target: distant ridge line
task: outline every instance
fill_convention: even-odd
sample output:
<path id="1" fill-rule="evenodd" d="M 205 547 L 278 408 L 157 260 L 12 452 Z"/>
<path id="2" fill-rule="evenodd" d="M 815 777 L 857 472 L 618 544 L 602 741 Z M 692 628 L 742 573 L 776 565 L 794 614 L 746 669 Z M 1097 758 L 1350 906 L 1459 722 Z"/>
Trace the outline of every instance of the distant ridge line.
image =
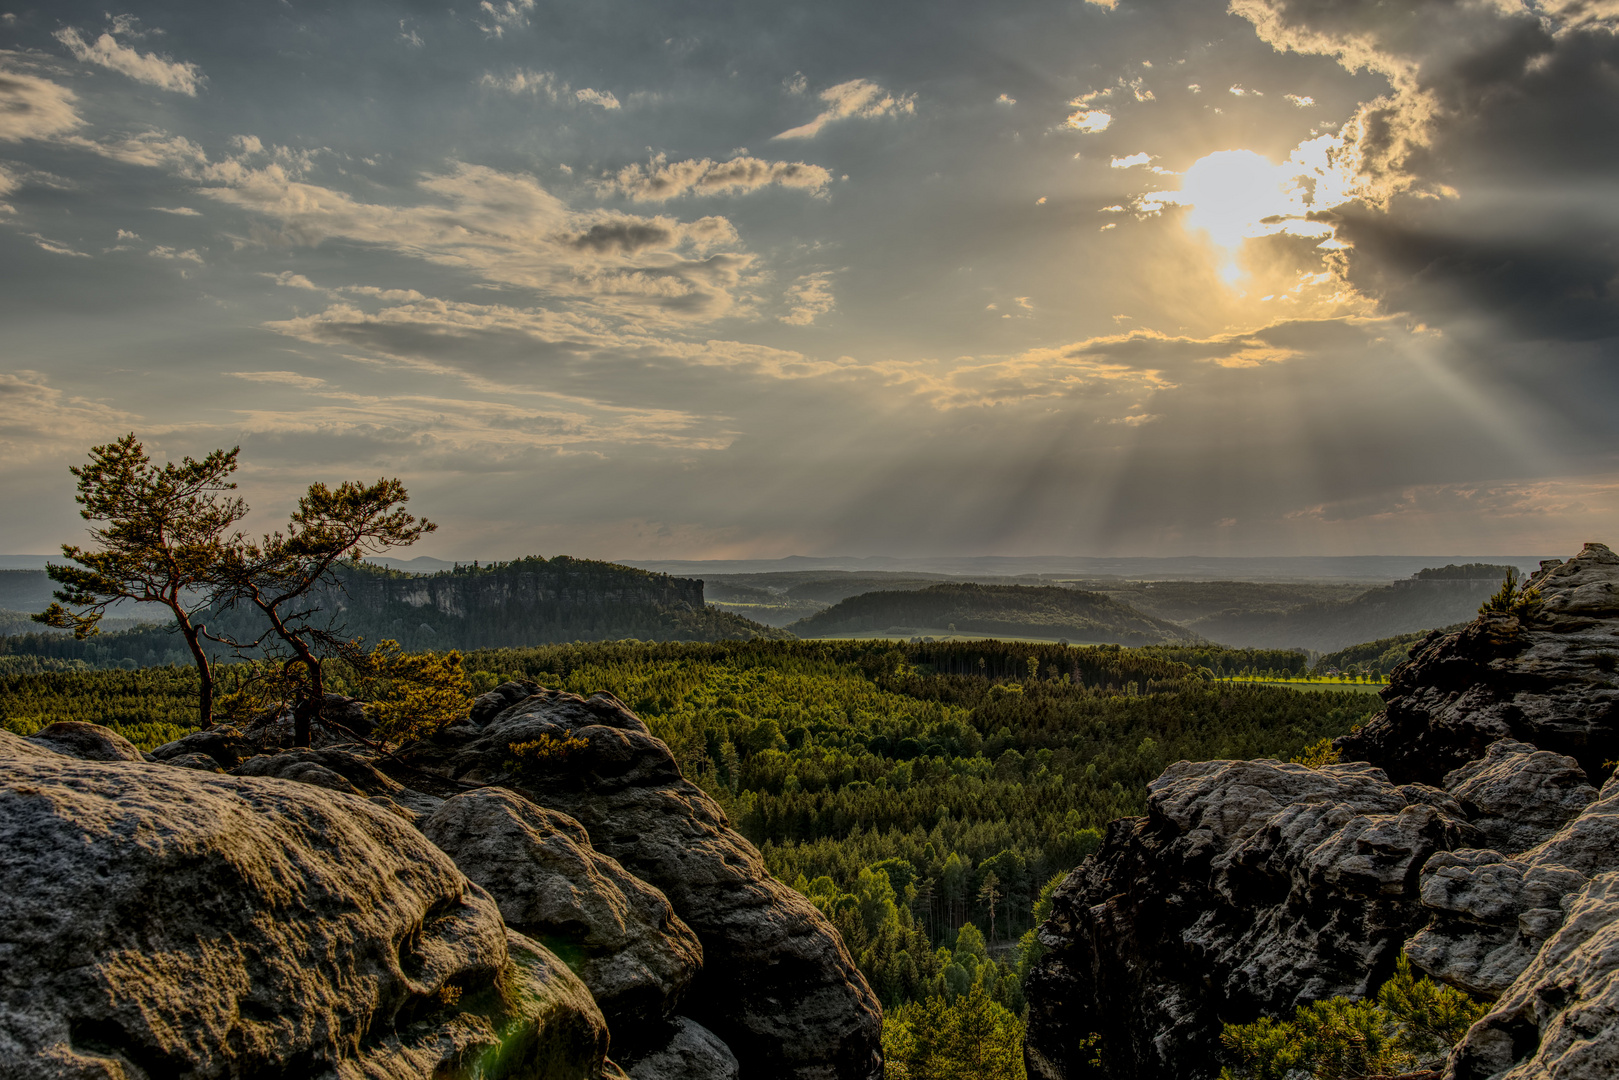
<path id="1" fill-rule="evenodd" d="M 788 570 L 933 573 L 957 576 L 1006 576 L 1037 575 L 1138 580 L 1207 580 L 1387 582 L 1409 578 L 1420 570 L 1452 564 L 1489 563 L 1514 565 L 1524 572 L 1536 570 L 1543 556 L 1419 555 L 1371 555 L 1367 556 L 1290 556 L 1286 557 L 1196 556 L 1154 557 L 994 556 L 964 557 L 818 557 L 796 556 L 767 560 L 619 560 L 623 565 L 682 576 L 765 573 Z"/>

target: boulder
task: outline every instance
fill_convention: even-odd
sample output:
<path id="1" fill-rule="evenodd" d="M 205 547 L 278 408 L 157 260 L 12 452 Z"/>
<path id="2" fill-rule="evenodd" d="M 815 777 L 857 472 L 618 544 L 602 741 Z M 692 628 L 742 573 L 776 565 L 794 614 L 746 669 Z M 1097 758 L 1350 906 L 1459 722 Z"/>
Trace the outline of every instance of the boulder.
<path id="1" fill-rule="evenodd" d="M 465 879 L 447 857 L 395 816 L 357 797 L 275 779 L 220 776 L 138 762 L 88 762 L 30 748 L 17 754 L 10 738 L 0 745 L 0 932 L 0 1074 L 8 1077 L 115 1078 L 283 1076 L 408 1078 L 539 1075 L 574 1078 L 620 1075 L 606 1063 L 606 1025 L 582 983 L 542 946 L 507 930 L 492 897 Z"/>
<path id="2" fill-rule="evenodd" d="M 1619 1075 L 1619 870 L 1598 875 L 1567 896 L 1561 925 L 1506 990 L 1490 1013 L 1477 1022 L 1452 1054 L 1444 1080 L 1608 1080 Z"/>
<path id="3" fill-rule="evenodd" d="M 593 850 L 584 827 L 565 815 L 539 807 L 510 791 L 489 787 L 450 798 L 420 825 L 424 835 L 453 859 L 463 873 L 494 896 L 507 925 L 548 945 L 581 977 L 605 1015 L 619 1053 L 662 1028 L 702 965 L 702 950 L 694 933 L 676 916 L 664 894 L 629 874 L 614 860 Z"/>
<path id="4" fill-rule="evenodd" d="M 1178 762 L 1150 785 L 1147 816 L 1112 822 L 1101 849 L 1065 880 L 1054 896 L 1052 917 L 1037 931 L 1046 950 L 1026 982 L 1029 1010 L 1025 1053 L 1029 1076 L 1049 1080 L 1088 1075 L 1086 1062 L 1099 1050 L 1107 1077 L 1211 1077 L 1217 1073 L 1217 1039 L 1223 1023 L 1248 1022 L 1260 1015 L 1288 1015 L 1299 1004 L 1339 994 L 1364 997 L 1392 973 L 1402 941 L 1427 918 L 1418 900 L 1418 874 L 1432 854 L 1477 842 L 1459 803 L 1443 791 L 1419 785 L 1394 786 L 1381 771 L 1359 764 L 1317 768 L 1263 761 Z"/>
<path id="5" fill-rule="evenodd" d="M 533 695 L 541 689 L 538 683 L 528 680 L 511 680 L 476 698 L 469 712 L 470 722 L 478 727 L 485 727 L 504 710 Z"/>
<path id="6" fill-rule="evenodd" d="M 144 761 L 145 757 L 132 743 L 109 728 L 93 723 L 65 721 L 51 724 L 28 737 L 29 741 L 64 755 L 90 761 Z"/>
<path id="7" fill-rule="evenodd" d="M 179 739 L 159 746 L 150 753 L 155 761 L 168 761 L 188 755 L 203 754 L 213 759 L 223 770 L 233 769 L 244 760 L 260 752 L 260 748 L 248 742 L 237 728 L 222 724 L 209 730 L 193 732 Z"/>
<path id="8" fill-rule="evenodd" d="M 634 876 L 658 888 L 701 941 L 705 963 L 687 998 L 686 1014 L 722 1038 L 748 1075 L 775 1078 L 862 1080 L 881 1076 L 881 1008 L 833 927 L 806 899 L 769 876 L 756 849 L 731 829 L 719 805 L 682 776 L 668 748 L 623 704 L 607 693 L 587 697 L 542 690 L 510 706 L 481 727 L 469 722 L 452 726 L 409 752 L 411 765 L 457 781 L 508 787 L 541 806 L 566 814 L 587 829 L 592 848 L 613 858 Z M 522 762 L 512 747 L 539 744 Z"/>
<path id="9" fill-rule="evenodd" d="M 1508 614 L 1486 614 L 1456 633 L 1432 633 L 1412 650 L 1412 659 L 1396 669 L 1382 694 L 1387 707 L 1358 731 L 1335 741 L 1344 759 L 1371 762 L 1397 780 L 1439 783 L 1445 774 L 1485 755 L 1488 745 L 1506 738 L 1575 758 L 1593 783 L 1608 775 L 1603 763 L 1619 756 L 1619 555 L 1594 542 L 1570 561 L 1549 564 L 1529 580 L 1545 599 L 1540 612 L 1527 620 Z"/>
<path id="10" fill-rule="evenodd" d="M 673 1031 L 662 1047 L 633 1061 L 627 1071 L 631 1080 L 740 1080 L 740 1066 L 728 1047 L 711 1032 L 686 1017 L 676 1017 L 672 1025 Z"/>
<path id="11" fill-rule="evenodd" d="M 1547 839 L 1595 799 L 1598 791 L 1588 782 L 1585 772 L 1573 758 L 1536 748 L 1524 743 L 1503 739 L 1489 745 L 1484 756 L 1444 776 L 1443 784 L 1461 803 L 1487 846 L 1508 853 L 1523 852 Z"/>
<path id="12" fill-rule="evenodd" d="M 0 761 L 9 758 L 30 758 L 46 760 L 53 760 L 65 756 L 54 750 L 4 729 L 0 729 Z"/>
<path id="13" fill-rule="evenodd" d="M 1604 786 L 1598 798 L 1549 838 L 1529 850 L 1510 856 L 1495 850 L 1460 850 L 1434 855 L 1422 869 L 1419 887 L 1422 903 L 1431 916 L 1430 923 L 1405 944 L 1413 963 L 1425 972 L 1479 996 L 1493 999 L 1505 994 L 1563 924 L 1566 900 L 1604 872 L 1619 871 L 1619 778 Z"/>
<path id="14" fill-rule="evenodd" d="M 381 772 L 357 752 L 334 748 L 299 748 L 251 757 L 231 771 L 240 776 L 271 776 L 364 797 L 413 823 L 435 811 L 442 804 L 443 799 L 409 789 Z"/>

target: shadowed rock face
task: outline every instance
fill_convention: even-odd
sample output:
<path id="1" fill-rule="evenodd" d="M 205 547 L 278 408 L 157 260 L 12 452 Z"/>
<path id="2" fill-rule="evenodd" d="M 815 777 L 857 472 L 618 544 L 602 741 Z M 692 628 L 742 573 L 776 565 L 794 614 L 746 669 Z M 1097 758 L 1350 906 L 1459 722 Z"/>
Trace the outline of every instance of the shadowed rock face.
<path id="1" fill-rule="evenodd" d="M 676 1017 L 674 1023 L 674 1032 L 662 1048 L 633 1062 L 629 1069 L 630 1080 L 739 1080 L 740 1072 L 738 1063 L 727 1046 L 710 1032 L 686 1017 Z"/>
<path id="2" fill-rule="evenodd" d="M 768 875 L 756 850 L 730 828 L 718 804 L 683 778 L 666 745 L 651 735 L 641 720 L 610 695 L 579 696 L 543 690 L 492 715 L 480 709 L 485 725 L 458 724 L 411 753 L 412 766 L 458 781 L 506 786 L 539 805 L 568 815 L 588 830 L 590 845 L 661 891 L 701 941 L 705 966 L 691 988 L 682 1010 L 724 1040 L 749 1076 L 806 1080 L 857 1080 L 881 1076 L 880 1007 L 833 928 L 809 902 Z M 578 741 L 554 754 L 514 769 L 512 746 L 542 737 Z"/>
<path id="3" fill-rule="evenodd" d="M 1488 745 L 1509 738 L 1575 758 L 1593 782 L 1607 775 L 1602 763 L 1619 756 L 1619 557 L 1602 544 L 1588 544 L 1575 559 L 1546 566 L 1529 581 L 1545 597 L 1541 614 L 1526 622 L 1510 615 L 1487 615 L 1452 634 L 1431 633 L 1413 652 L 1413 659 L 1397 668 L 1383 694 L 1387 708 L 1357 733 L 1336 740 L 1343 759 L 1366 761 L 1384 769 L 1396 780 L 1438 783 L 1445 774 L 1484 755 Z"/>
<path id="4" fill-rule="evenodd" d="M 583 827 L 565 815 L 541 808 L 509 791 L 491 788 L 450 798 L 421 825 L 424 835 L 449 855 L 469 878 L 493 894 L 507 925 L 549 944 L 579 974 L 607 1018 L 618 1058 L 649 1038 L 658 1037 L 702 963 L 702 950 L 694 933 L 675 915 L 662 893 L 627 873 L 616 861 L 593 850 Z"/>
<path id="5" fill-rule="evenodd" d="M 218 776 L 159 764 L 76 761 L 0 731 L 0 938 L 0 1075 L 105 1078 L 282 1076 L 407 1078 L 541 1075 L 574 1078 L 605 1076 L 606 1025 L 583 985 L 546 949 L 506 930 L 493 899 L 462 876 L 449 859 L 397 818 L 360 798 L 276 780 Z"/>
<path id="6" fill-rule="evenodd" d="M 1038 932 L 1047 950 L 1026 984 L 1030 1007 L 1025 1057 L 1031 1077 L 1052 1080 L 1088 1075 L 1094 1037 L 1106 1077 L 1203 1077 L 1217 1074 L 1216 1046 L 1221 1024 L 1288 1012 L 1306 1001 L 1342 994 L 1363 997 L 1391 973 L 1402 940 L 1425 918 L 1417 898 L 1417 875 L 1429 855 L 1477 840 L 1458 803 L 1442 791 L 1418 785 L 1395 786 L 1378 770 L 1352 764 L 1315 769 L 1269 761 L 1215 761 L 1174 765 L 1150 786 L 1148 815 L 1112 823 L 1102 849 L 1068 878 L 1055 894 L 1052 917 Z"/>
<path id="7" fill-rule="evenodd" d="M 1548 563 L 1533 580 L 1544 596 L 1544 609 L 1527 617 L 1487 614 L 1457 633 L 1430 635 L 1384 693 L 1388 708 L 1361 731 L 1337 741 L 1344 758 L 1371 761 L 1310 770 L 1268 762 L 1177 763 L 1152 785 L 1147 817 L 1113 823 L 1102 849 L 1063 883 L 1039 939 L 1051 950 L 1030 975 L 1027 1062 L 1032 1078 L 1202 1076 L 1217 1072 L 1213 1040 L 1221 1024 L 1289 1014 L 1299 1004 L 1332 996 L 1365 997 L 1388 975 L 1401 943 L 1417 968 L 1496 1003 L 1452 1055 L 1444 1080 L 1608 1080 L 1619 1075 L 1619 778 L 1594 789 L 1619 747 L 1619 556 L 1593 543 L 1567 563 Z M 1103 1065 L 1091 1067 L 1095 1038 Z"/>

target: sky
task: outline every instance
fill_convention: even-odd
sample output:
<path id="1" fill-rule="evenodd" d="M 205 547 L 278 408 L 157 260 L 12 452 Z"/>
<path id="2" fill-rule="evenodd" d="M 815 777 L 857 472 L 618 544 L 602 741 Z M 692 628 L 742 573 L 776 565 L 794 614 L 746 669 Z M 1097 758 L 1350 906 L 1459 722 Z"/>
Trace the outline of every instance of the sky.
<path id="1" fill-rule="evenodd" d="M 135 431 L 158 461 L 239 445 L 252 526 L 274 528 L 309 482 L 398 476 L 439 530 L 411 552 L 439 557 L 754 558 L 802 555 L 1279 555 L 1572 552 L 1619 536 L 1619 0 L 1137 0 L 748 3 L 630 0 L 415 2 L 0 3 L 0 553 L 42 553 L 83 537 L 68 470 L 95 445 Z"/>

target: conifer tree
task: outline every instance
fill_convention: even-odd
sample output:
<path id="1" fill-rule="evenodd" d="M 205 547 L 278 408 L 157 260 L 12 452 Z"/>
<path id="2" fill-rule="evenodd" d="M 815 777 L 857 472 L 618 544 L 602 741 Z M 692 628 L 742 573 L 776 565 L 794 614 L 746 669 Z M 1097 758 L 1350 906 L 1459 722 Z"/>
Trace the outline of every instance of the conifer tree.
<path id="1" fill-rule="evenodd" d="M 215 570 L 230 542 L 226 532 L 248 513 L 244 500 L 224 495 L 237 486 L 227 478 L 236 471 L 239 447 L 211 452 L 200 461 L 185 456 L 179 464 L 154 465 L 133 432 L 112 443 L 92 447 L 88 464 L 69 468 L 78 481 L 77 500 L 84 520 L 104 523 L 89 530 L 100 550 L 63 545 L 62 554 L 75 565 L 47 564 L 48 577 L 64 587 L 54 593 L 55 602 L 32 619 L 60 629 L 71 629 L 79 640 L 94 636 L 109 607 L 123 600 L 163 604 L 172 614 L 200 675 L 199 722 L 204 729 L 211 727 L 214 683 L 210 662 L 200 642 L 206 625 L 197 618 L 208 609 Z"/>

